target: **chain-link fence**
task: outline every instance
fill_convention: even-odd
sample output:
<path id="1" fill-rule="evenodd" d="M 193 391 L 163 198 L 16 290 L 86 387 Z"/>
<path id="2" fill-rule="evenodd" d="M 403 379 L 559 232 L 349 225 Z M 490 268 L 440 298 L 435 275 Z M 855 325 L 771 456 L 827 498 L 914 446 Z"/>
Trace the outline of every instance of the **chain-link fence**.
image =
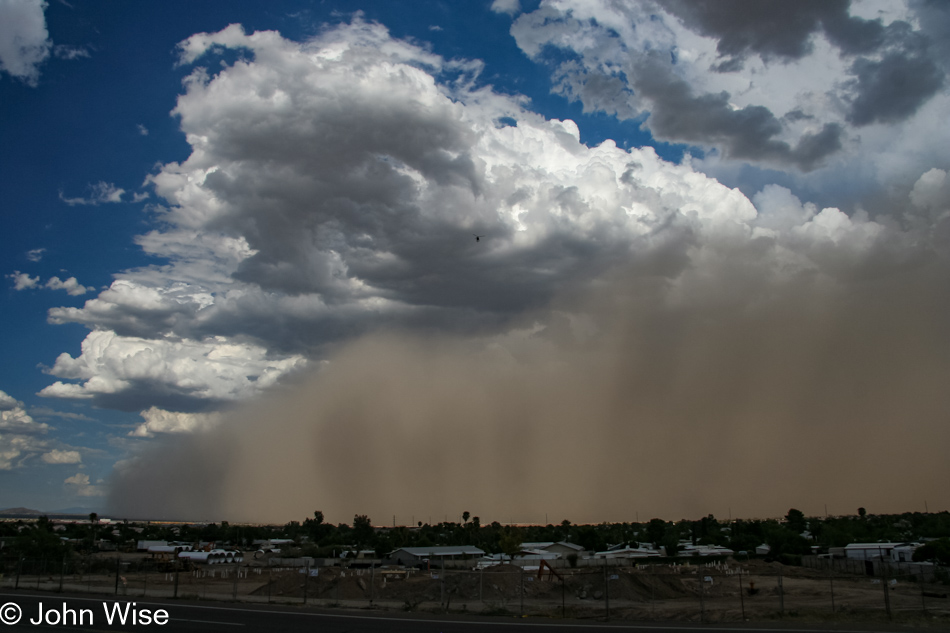
<path id="1" fill-rule="evenodd" d="M 555 570 L 503 565 L 473 570 L 313 567 L 281 567 L 255 563 L 182 567 L 174 562 L 124 555 L 113 557 L 68 557 L 62 560 L 22 559 L 5 561 L 2 580 L 3 588 L 111 594 L 119 596 L 301 604 L 348 607 L 373 607 L 406 610 L 538 615 L 550 617 L 716 622 L 804 617 L 826 619 L 908 619 L 922 616 L 950 618 L 946 570 L 914 575 L 880 565 L 870 570 L 862 564 L 848 571 L 829 566 L 825 569 L 764 564 L 658 564 L 633 567 L 591 567 Z"/>

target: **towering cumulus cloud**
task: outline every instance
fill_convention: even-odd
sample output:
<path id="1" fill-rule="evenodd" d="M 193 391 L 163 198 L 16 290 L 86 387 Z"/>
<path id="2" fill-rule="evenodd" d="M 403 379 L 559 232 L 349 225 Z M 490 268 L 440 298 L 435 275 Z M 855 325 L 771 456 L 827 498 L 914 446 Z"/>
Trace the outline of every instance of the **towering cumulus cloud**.
<path id="1" fill-rule="evenodd" d="M 650 148 L 623 150 L 611 142 L 587 148 L 572 121 L 547 120 L 477 82 L 479 63 L 446 60 L 358 18 L 301 44 L 269 31 L 247 34 L 238 26 L 189 38 L 180 45 L 181 63 L 194 66 L 175 110 L 193 151 L 186 161 L 163 165 L 149 180 L 166 206 L 159 210 L 162 227 L 138 238 L 141 247 L 164 262 L 125 273 L 82 309 L 53 309 L 50 319 L 93 327 L 78 358 L 63 354 L 49 371 L 61 379 L 45 395 L 83 398 L 148 414 L 138 436 L 177 430 L 117 469 L 111 488 L 111 509 L 125 515 L 287 520 L 321 509 L 334 521 L 362 513 L 421 517 L 477 509 L 482 515 L 539 521 L 545 512 L 578 520 L 631 519 L 634 512 L 670 516 L 712 512 L 779 513 L 790 504 L 837 503 L 848 508 L 871 496 L 883 507 L 903 508 L 909 496 L 947 501 L 948 392 L 947 199 L 941 170 L 927 171 L 901 206 L 879 215 L 818 207 L 773 184 L 751 199 L 684 164 L 665 163 Z M 828 139 L 764 148 L 774 156 L 807 169 L 833 146 L 833 127 Z M 238 52 L 224 65 L 216 57 L 224 48 Z M 655 89 L 676 96 L 672 78 Z M 700 15 L 682 19 L 708 28 Z"/>

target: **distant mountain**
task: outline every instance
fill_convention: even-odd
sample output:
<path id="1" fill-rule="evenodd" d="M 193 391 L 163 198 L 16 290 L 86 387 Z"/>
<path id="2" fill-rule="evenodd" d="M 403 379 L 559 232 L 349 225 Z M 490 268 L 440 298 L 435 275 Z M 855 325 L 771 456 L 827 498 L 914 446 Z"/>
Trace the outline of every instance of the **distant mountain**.
<path id="1" fill-rule="evenodd" d="M 80 515 L 86 517 L 92 512 L 97 512 L 101 517 L 101 512 L 93 508 L 79 507 L 75 507 L 55 510 L 43 511 L 22 507 L 17 507 L 0 510 L 0 517 L 16 517 L 21 518 L 45 516 L 71 516 Z"/>
<path id="2" fill-rule="evenodd" d="M 79 514 L 88 515 L 94 512 L 102 516 L 102 511 L 96 508 L 82 507 L 73 507 L 69 508 L 48 511 L 47 514 Z"/>

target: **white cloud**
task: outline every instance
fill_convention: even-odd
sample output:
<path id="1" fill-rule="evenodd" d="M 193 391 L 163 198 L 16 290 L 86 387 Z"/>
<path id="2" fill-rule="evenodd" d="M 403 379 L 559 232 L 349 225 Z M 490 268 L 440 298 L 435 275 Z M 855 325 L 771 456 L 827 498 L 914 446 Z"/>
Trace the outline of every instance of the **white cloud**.
<path id="1" fill-rule="evenodd" d="M 33 262 L 37 262 L 41 261 L 46 250 L 45 248 L 36 248 L 38 249 L 33 249 L 27 252 L 26 256 L 29 261 Z"/>
<path id="2" fill-rule="evenodd" d="M 188 433 L 211 429 L 222 421 L 222 415 L 218 413 L 187 413 L 167 411 L 154 407 L 140 413 L 145 421 L 127 435 L 135 437 L 152 437 L 156 434 L 169 433 Z"/>
<path id="3" fill-rule="evenodd" d="M 114 403 L 126 397 L 135 398 L 141 389 L 174 405 L 178 408 L 203 401 L 226 402 L 255 395 L 271 386 L 282 376 L 305 366 L 304 358 L 296 355 L 272 359 L 262 347 L 228 341 L 223 337 L 212 337 L 202 341 L 186 340 L 156 340 L 119 336 L 113 332 L 96 331 L 90 333 L 83 342 L 81 355 L 75 358 L 65 353 L 59 356 L 49 373 L 63 379 L 83 381 L 79 384 L 56 382 L 39 392 L 40 396 L 66 398 L 95 398 Z"/>
<path id="4" fill-rule="evenodd" d="M 912 203 L 921 208 L 939 211 L 950 211 L 950 181 L 945 170 L 934 168 L 922 174 L 913 187 L 910 196 Z"/>
<path id="5" fill-rule="evenodd" d="M 4 392 L 0 390 L 0 470 L 10 470 L 21 465 L 29 458 L 47 449 L 47 442 L 42 436 L 46 434 L 49 427 L 45 424 L 35 422 L 23 407 L 23 403 L 16 400 Z"/>
<path id="6" fill-rule="evenodd" d="M 33 417 L 38 418 L 58 418 L 70 420 L 87 421 L 94 421 L 94 419 L 84 414 L 79 413 L 59 411 L 48 407 L 31 407 L 30 412 Z"/>
<path id="7" fill-rule="evenodd" d="M 75 277 L 71 277 L 65 280 L 61 280 L 58 276 L 54 276 L 47 281 L 42 287 L 53 290 L 66 290 L 69 295 L 74 296 L 78 296 L 94 290 L 96 288 L 84 286 L 78 282 Z M 30 277 L 29 274 L 16 271 L 6 276 L 14 280 L 14 288 L 18 290 L 35 289 L 40 287 L 40 277 Z"/>
<path id="8" fill-rule="evenodd" d="M 491 10 L 497 13 L 503 13 L 511 15 L 519 13 L 521 9 L 520 4 L 520 0 L 494 0 L 491 6 Z"/>
<path id="9" fill-rule="evenodd" d="M 0 0 L 0 69 L 31 85 L 36 85 L 39 77 L 39 67 L 49 55 L 51 45 L 46 26 L 44 11 L 47 5 L 44 0 Z"/>
<path id="10" fill-rule="evenodd" d="M 149 130 L 143 125 L 138 123 L 137 128 L 137 129 L 140 135 L 144 136 L 148 136 L 149 134 Z"/>
<path id="11" fill-rule="evenodd" d="M 74 296 L 78 296 L 86 293 L 86 292 L 95 290 L 95 287 L 87 287 L 79 284 L 75 277 L 70 277 L 64 281 L 55 276 L 46 281 L 45 287 L 54 290 L 66 290 L 69 295 Z"/>
<path id="12" fill-rule="evenodd" d="M 122 197 L 126 190 L 116 187 L 113 183 L 100 182 L 88 186 L 89 195 L 85 197 L 66 197 L 60 191 L 60 199 L 69 206 L 86 205 L 97 206 L 104 203 L 115 203 L 122 202 Z"/>
<path id="13" fill-rule="evenodd" d="M 18 401 L 4 392 L 0 390 L 0 411 L 7 411 L 12 410 L 18 407 L 22 407 L 22 403 Z"/>
<path id="14" fill-rule="evenodd" d="M 79 451 L 71 450 L 65 450 L 53 449 L 53 450 L 42 455 L 42 460 L 48 464 L 76 464 L 81 463 L 82 459 Z"/>
<path id="15" fill-rule="evenodd" d="M 52 50 L 55 57 L 62 59 L 71 60 L 82 58 L 89 58 L 90 54 L 87 49 L 80 47 L 65 45 L 55 45 Z"/>
<path id="16" fill-rule="evenodd" d="M 19 271 L 15 271 L 11 274 L 8 274 L 7 277 L 13 279 L 14 283 L 14 288 L 17 290 L 36 288 L 40 281 L 40 277 L 30 277 L 28 273 L 22 273 Z"/>
<path id="17" fill-rule="evenodd" d="M 90 481 L 88 475 L 81 473 L 77 473 L 76 475 L 69 477 L 63 482 L 68 485 L 77 485 L 75 486 L 89 485 Z"/>
<path id="18" fill-rule="evenodd" d="M 96 485 L 91 484 L 89 476 L 83 473 L 77 473 L 76 475 L 69 477 L 64 480 L 64 484 L 75 494 L 82 497 L 103 496 L 107 493 L 105 487 L 98 481 Z"/>

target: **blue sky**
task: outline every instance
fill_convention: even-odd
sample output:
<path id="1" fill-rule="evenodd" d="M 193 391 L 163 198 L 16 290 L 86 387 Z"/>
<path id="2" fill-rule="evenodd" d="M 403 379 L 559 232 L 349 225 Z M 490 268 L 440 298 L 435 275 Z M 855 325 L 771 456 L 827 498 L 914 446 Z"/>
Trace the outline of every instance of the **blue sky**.
<path id="1" fill-rule="evenodd" d="M 797 335 L 814 348 L 793 385 L 758 385 L 758 393 L 782 392 L 700 431 L 747 437 L 758 433 L 742 419 L 775 414 L 775 437 L 808 427 L 781 403 L 793 400 L 828 422 L 833 438 L 862 432 L 859 423 L 841 420 L 853 394 L 868 386 L 893 386 L 892 398 L 875 410 L 939 409 L 943 402 L 927 385 L 946 378 L 943 358 L 927 355 L 946 344 L 946 253 L 950 204 L 946 6 L 931 2 L 723 3 L 534 1 L 436 2 L 281 2 L 125 3 L 6 0 L 0 4 L 0 171 L 2 178 L 3 363 L 0 367 L 0 506 L 119 508 L 128 512 L 196 512 L 165 497 L 154 509 L 123 506 L 121 491 L 140 479 L 156 445 L 265 424 L 260 418 L 230 425 L 232 413 L 273 394 L 327 389 L 313 374 L 345 366 L 349 347 L 385 332 L 506 351 L 531 380 L 551 365 L 598 377 L 598 402 L 624 400 L 612 391 L 634 374 L 705 400 L 714 389 L 694 368 L 740 364 L 729 338 L 735 315 L 772 314 L 747 326 L 768 340 L 785 338 L 788 325 L 763 306 L 813 305 Z M 663 341 L 670 321 L 697 339 L 656 349 L 675 370 L 608 372 L 555 334 L 562 319 L 591 324 L 591 348 L 640 359 L 630 340 Z M 638 328 L 618 339 L 600 300 L 576 298 L 599 288 L 632 288 L 649 277 L 662 290 L 653 305 L 626 315 Z M 730 502 L 715 495 L 668 506 L 646 488 L 639 494 L 656 513 L 705 513 Z M 922 411 L 905 431 L 913 441 L 947 448 L 944 420 Z M 610 408 L 593 417 L 605 434 L 648 432 Z M 789 351 L 758 344 L 745 360 L 765 369 L 787 365 Z M 838 367 L 821 350 L 830 332 L 840 332 L 849 360 Z M 666 413 L 656 418 L 690 436 L 696 415 Z M 898 484 L 912 488 L 947 473 L 912 469 Z M 860 358 L 891 358 L 888 372 L 864 376 Z M 829 494 L 843 506 L 861 501 L 852 481 Z M 556 351 L 521 354 L 521 338 L 547 341 Z M 868 315 L 863 337 L 852 339 L 855 314 Z M 345 515 L 351 507 L 324 490 L 328 505 Z M 782 490 L 811 500 L 808 482 Z M 906 307 L 895 314 L 875 311 L 891 299 Z M 900 510 L 897 487 L 879 503 Z M 751 390 L 738 379 L 716 393 Z M 272 508 L 270 516 L 294 515 L 290 505 Z M 577 508 L 598 520 L 602 505 Z M 544 410 L 525 395 L 523 411 Z M 949 499 L 933 488 L 930 506 Z M 879 431 L 898 421 L 866 421 Z M 421 367 L 435 360 L 406 352 Z"/>

